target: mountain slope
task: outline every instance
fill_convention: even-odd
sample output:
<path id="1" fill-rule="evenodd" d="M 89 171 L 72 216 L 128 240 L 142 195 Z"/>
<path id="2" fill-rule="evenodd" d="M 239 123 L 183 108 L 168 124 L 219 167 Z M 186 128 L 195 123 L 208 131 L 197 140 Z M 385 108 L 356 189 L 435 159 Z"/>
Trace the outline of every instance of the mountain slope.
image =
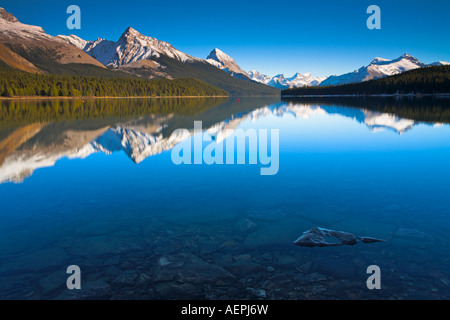
<path id="1" fill-rule="evenodd" d="M 233 58 L 216 48 L 216 49 L 212 50 L 206 59 L 207 62 L 216 67 L 223 70 L 233 76 L 239 79 L 246 80 L 250 80 L 246 72 L 240 68 L 240 67 Z"/>
<path id="2" fill-rule="evenodd" d="M 268 85 L 281 89 L 284 89 L 289 88 L 283 83 L 286 83 L 286 79 L 284 75 L 282 74 L 280 74 L 275 76 L 269 81 Z"/>
<path id="3" fill-rule="evenodd" d="M 13 15 L 0 7 L 0 43 L 5 47 L 17 55 L 11 61 L 11 52 L 3 50 L 4 54 L 1 59 L 7 64 L 20 69 L 31 69 L 35 71 L 36 68 L 47 71 L 47 66 L 57 66 L 61 69 L 70 64 L 76 64 L 90 66 L 100 69 L 106 69 L 102 64 L 81 50 L 45 33 L 41 27 L 24 24 L 18 21 Z M 13 64 L 20 64 L 15 66 Z"/>
<path id="4" fill-rule="evenodd" d="M 199 79 L 207 83 L 222 89 L 235 96 L 239 95 L 242 96 L 279 96 L 280 90 L 275 88 L 251 81 L 238 79 L 210 64 L 204 61 L 197 61 L 190 63 L 183 63 L 174 59 L 161 55 L 161 57 L 153 60 L 165 68 L 162 70 L 167 74 L 174 78 L 190 77 Z M 146 72 L 141 69 L 140 72 Z"/>
<path id="5" fill-rule="evenodd" d="M 13 68 L 23 71 L 31 73 L 41 73 L 41 70 L 34 65 L 33 64 L 14 52 L 0 43 L 0 61 L 4 62 L 4 63 Z"/>
<path id="6" fill-rule="evenodd" d="M 376 58 L 367 66 L 363 67 L 356 71 L 338 76 L 331 76 L 322 82 L 320 86 L 340 85 L 345 84 L 362 82 L 394 75 L 416 69 L 434 65 L 442 65 L 446 62 L 434 63 L 430 65 L 421 62 L 416 58 L 406 53 L 397 59 L 391 60 L 380 58 Z"/>

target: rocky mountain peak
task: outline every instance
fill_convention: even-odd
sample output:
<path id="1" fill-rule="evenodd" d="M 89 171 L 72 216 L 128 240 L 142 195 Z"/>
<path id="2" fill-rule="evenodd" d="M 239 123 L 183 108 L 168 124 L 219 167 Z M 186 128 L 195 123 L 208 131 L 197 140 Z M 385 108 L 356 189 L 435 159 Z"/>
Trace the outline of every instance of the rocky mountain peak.
<path id="1" fill-rule="evenodd" d="M 212 52 L 208 55 L 207 59 L 211 59 L 217 61 L 217 62 L 232 61 L 234 62 L 234 59 L 233 59 L 228 55 L 219 49 L 216 48 L 211 51 Z"/>
<path id="2" fill-rule="evenodd" d="M 140 33 L 136 30 L 130 26 L 124 31 L 123 35 L 141 35 L 141 33 Z"/>
<path id="3" fill-rule="evenodd" d="M 17 18 L 12 14 L 8 12 L 3 8 L 0 7 L 0 19 L 2 19 L 12 23 L 18 22 Z"/>

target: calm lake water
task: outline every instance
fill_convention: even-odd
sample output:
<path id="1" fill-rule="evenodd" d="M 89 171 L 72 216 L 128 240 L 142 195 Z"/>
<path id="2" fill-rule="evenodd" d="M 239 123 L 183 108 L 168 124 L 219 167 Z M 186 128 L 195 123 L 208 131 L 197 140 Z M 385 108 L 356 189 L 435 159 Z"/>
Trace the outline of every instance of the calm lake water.
<path id="1" fill-rule="evenodd" d="M 127 100 L 2 102 L 0 118 L 0 299 L 450 299 L 450 99 L 313 99 L 282 101 L 275 99 L 241 98 L 241 101 L 218 99 Z M 279 171 L 275 176 L 260 175 L 261 164 L 224 165 L 174 165 L 171 155 L 173 148 L 198 138 L 193 129 L 195 120 L 201 120 L 205 135 L 212 136 L 219 145 L 233 138 L 232 129 L 279 129 Z M 292 243 L 312 227 L 320 227 L 386 240 L 380 243 L 321 248 L 304 248 Z M 78 265 L 81 270 L 81 290 L 67 290 L 68 265 Z M 369 265 L 378 265 L 381 271 L 381 290 L 369 290 L 366 285 Z M 187 135 L 178 134 L 181 127 L 189 130 Z"/>

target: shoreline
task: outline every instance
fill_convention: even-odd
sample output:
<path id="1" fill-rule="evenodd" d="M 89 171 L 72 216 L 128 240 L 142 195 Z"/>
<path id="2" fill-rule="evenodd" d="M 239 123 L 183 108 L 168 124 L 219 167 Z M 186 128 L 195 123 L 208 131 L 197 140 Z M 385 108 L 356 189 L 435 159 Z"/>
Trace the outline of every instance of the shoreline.
<path id="1" fill-rule="evenodd" d="M 74 97 L 64 96 L 66 97 L 60 96 L 56 97 L 36 96 L 17 96 L 15 97 L 0 97 L 0 100 L 85 100 L 108 99 L 161 99 L 168 98 L 172 99 L 181 98 L 187 98 L 191 99 L 200 98 L 229 98 L 232 96 L 140 96 L 120 97 L 107 96 L 103 97 L 87 96 Z"/>
<path id="2" fill-rule="evenodd" d="M 427 96 L 446 97 L 450 97 L 450 93 L 441 93 L 437 94 L 364 94 L 366 95 L 358 94 L 347 94 L 325 95 L 281 95 L 281 98 L 315 98 L 342 97 L 352 97 L 356 98 L 363 97 L 420 97 Z"/>

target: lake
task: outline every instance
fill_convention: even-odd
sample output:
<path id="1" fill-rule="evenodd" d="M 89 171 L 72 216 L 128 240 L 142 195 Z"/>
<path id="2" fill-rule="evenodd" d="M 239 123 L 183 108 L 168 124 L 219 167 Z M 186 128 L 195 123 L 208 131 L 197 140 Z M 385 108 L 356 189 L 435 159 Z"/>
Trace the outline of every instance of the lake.
<path id="1" fill-rule="evenodd" d="M 450 299 L 450 99 L 417 98 L 310 98 L 281 101 L 275 98 L 205 99 L 116 99 L 49 101 L 1 101 L 0 121 L 0 299 L 410 299 Z M 206 135 L 215 141 L 201 146 L 226 144 L 239 129 L 250 132 L 279 131 L 279 169 L 274 175 L 261 175 L 262 164 L 174 164 L 173 149 Z M 316 226 L 381 239 L 385 242 L 329 247 L 301 247 L 293 244 L 303 233 Z M 79 266 L 81 273 L 81 290 L 69 290 L 66 285 L 69 265 Z M 369 290 L 367 267 L 377 265 L 381 273 L 381 290 Z M 194 131 L 194 121 L 202 121 L 202 132 Z M 249 148 L 241 152 L 248 158 L 255 152 Z"/>

